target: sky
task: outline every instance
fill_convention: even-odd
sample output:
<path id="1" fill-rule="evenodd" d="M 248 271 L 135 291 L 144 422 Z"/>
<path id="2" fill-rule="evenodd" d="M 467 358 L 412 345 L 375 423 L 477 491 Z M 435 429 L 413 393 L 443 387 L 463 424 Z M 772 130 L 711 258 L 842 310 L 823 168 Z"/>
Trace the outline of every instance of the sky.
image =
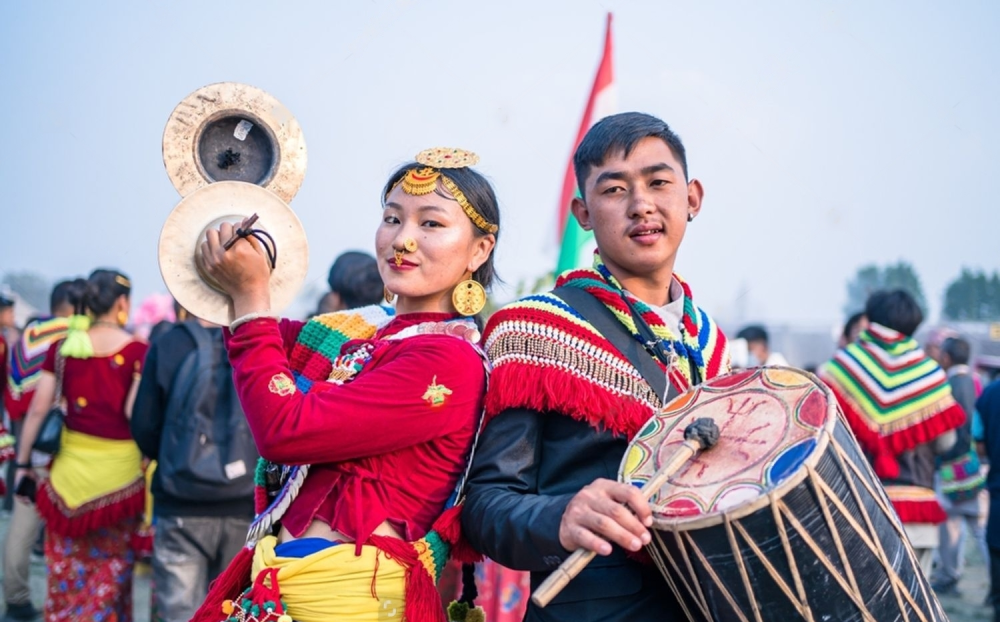
<path id="1" fill-rule="evenodd" d="M 0 272 L 32 270 L 52 279 L 88 273 L 93 267 L 115 266 L 133 278 L 136 298 L 165 290 L 156 264 L 157 241 L 163 222 L 180 198 L 166 175 L 160 150 L 164 126 L 175 105 L 200 86 L 223 81 L 246 82 L 270 92 L 297 116 L 308 147 L 307 178 L 291 205 L 305 226 L 310 246 L 309 292 L 322 287 L 333 257 L 346 249 L 372 250 L 383 182 L 394 168 L 429 146 L 456 146 L 476 151 L 501 200 L 502 222 L 496 265 L 507 285 L 495 291 L 499 300 L 511 300 L 518 282 L 532 280 L 555 267 L 557 203 L 564 171 L 601 53 L 606 12 L 613 12 L 614 66 L 619 111 L 636 110 L 660 116 L 684 139 L 691 174 L 706 190 L 703 212 L 688 230 L 675 265 L 705 310 L 729 321 L 831 326 L 842 320 L 847 280 L 865 263 L 913 262 L 935 315 L 946 286 L 963 268 L 1000 269 L 994 196 L 1000 161 L 1000 4 L 990 1 L 879 3 L 848 0 L 833 2 L 508 1 L 492 2 L 389 0 L 345 2 L 87 2 L 14 0 L 0 3 L 0 184 Z"/>

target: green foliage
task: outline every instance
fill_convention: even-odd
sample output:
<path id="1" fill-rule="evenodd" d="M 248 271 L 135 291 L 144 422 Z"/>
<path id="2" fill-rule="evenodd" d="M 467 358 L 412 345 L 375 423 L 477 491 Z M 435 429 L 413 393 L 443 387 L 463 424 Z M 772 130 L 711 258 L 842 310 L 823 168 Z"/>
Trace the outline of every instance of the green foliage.
<path id="1" fill-rule="evenodd" d="M 927 306 L 926 301 L 919 278 L 911 264 L 901 260 L 897 263 L 881 267 L 874 264 L 870 264 L 860 268 L 853 279 L 847 283 L 847 303 L 844 308 L 845 315 L 849 315 L 864 309 L 868 297 L 877 290 L 884 290 L 903 289 L 913 296 L 923 311 L 927 313 Z"/>
<path id="2" fill-rule="evenodd" d="M 991 321 L 1000 320 L 1000 275 L 996 271 L 990 276 L 982 271 L 975 272 L 967 268 L 963 268 L 961 274 L 948 285 L 945 294 L 943 313 L 944 317 L 950 320 L 961 321 Z"/>

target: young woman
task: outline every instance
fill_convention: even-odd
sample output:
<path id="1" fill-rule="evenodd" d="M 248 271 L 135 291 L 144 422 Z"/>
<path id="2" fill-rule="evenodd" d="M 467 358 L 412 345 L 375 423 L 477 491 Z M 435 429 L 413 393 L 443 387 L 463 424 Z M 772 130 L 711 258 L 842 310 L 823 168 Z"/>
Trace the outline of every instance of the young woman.
<path id="1" fill-rule="evenodd" d="M 140 452 L 128 430 L 131 407 L 147 347 L 124 330 L 129 314 L 130 280 L 117 270 L 95 270 L 85 282 L 80 280 L 74 299 L 77 314 L 71 317 L 67 337 L 49 348 L 24 427 L 19 449 L 16 480 L 35 477 L 31 467 L 31 451 L 42 421 L 55 402 L 58 389 L 66 403 L 65 425 L 59 450 L 52 463 L 49 478 L 40 484 L 36 496 L 37 510 L 46 523 L 45 557 L 48 570 L 48 591 L 44 609 L 46 622 L 92 619 L 127 621 L 132 620 L 132 583 L 134 556 L 131 546 L 143 510 L 144 486 Z M 57 387 L 57 376 L 61 376 L 61 387 Z"/>
<path id="2" fill-rule="evenodd" d="M 276 479 L 281 489 L 266 497 L 246 548 L 212 589 L 195 620 L 243 619 L 249 612 L 258 619 L 305 622 L 392 619 L 403 614 L 411 622 L 443 619 L 443 609 L 432 582 L 444 561 L 440 538 L 432 530 L 464 473 L 481 415 L 486 373 L 473 316 L 479 309 L 470 304 L 493 280 L 493 253 L 499 226 L 498 202 L 487 180 L 470 168 L 479 158 L 457 149 L 427 150 L 392 175 L 383 191 L 382 221 L 375 234 L 376 256 L 388 299 L 395 298 L 395 317 L 382 306 L 320 316 L 305 324 L 271 317 L 268 289 L 269 264 L 257 240 L 242 238 L 226 252 L 223 246 L 235 231 L 228 223 L 209 233 L 202 249 L 205 269 L 231 297 L 237 317 L 226 340 L 236 385 L 261 457 L 286 468 L 257 468 L 261 480 Z M 458 523 L 454 520 L 440 529 L 444 540 L 457 541 Z"/>

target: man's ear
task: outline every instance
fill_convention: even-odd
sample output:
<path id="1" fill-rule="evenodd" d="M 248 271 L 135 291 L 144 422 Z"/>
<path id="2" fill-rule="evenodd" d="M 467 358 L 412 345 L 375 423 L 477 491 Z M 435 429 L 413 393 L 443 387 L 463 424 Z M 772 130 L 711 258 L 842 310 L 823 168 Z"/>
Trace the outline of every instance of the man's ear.
<path id="1" fill-rule="evenodd" d="M 590 212 L 582 198 L 574 197 L 571 204 L 571 211 L 579 223 L 582 229 L 586 231 L 592 231 L 592 225 L 590 221 Z"/>
<path id="2" fill-rule="evenodd" d="M 688 184 L 688 208 L 689 218 L 692 219 L 697 216 L 700 212 L 704 195 L 704 191 L 701 182 L 696 179 L 692 179 Z"/>

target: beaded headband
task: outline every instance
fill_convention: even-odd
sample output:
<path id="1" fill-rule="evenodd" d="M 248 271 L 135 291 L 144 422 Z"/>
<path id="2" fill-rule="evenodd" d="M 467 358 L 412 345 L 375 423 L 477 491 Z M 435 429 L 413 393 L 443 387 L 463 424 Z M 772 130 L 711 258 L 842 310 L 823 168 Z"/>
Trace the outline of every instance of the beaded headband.
<path id="1" fill-rule="evenodd" d="M 489 222 L 475 209 L 455 183 L 439 169 L 462 168 L 478 164 L 479 158 L 475 153 L 459 149 L 447 148 L 433 148 L 420 152 L 414 160 L 424 168 L 409 169 L 392 189 L 401 184 L 404 192 L 411 195 L 419 196 L 431 193 L 435 190 L 438 180 L 453 197 L 476 226 L 483 231 L 494 234 L 498 231 L 498 226 Z"/>

